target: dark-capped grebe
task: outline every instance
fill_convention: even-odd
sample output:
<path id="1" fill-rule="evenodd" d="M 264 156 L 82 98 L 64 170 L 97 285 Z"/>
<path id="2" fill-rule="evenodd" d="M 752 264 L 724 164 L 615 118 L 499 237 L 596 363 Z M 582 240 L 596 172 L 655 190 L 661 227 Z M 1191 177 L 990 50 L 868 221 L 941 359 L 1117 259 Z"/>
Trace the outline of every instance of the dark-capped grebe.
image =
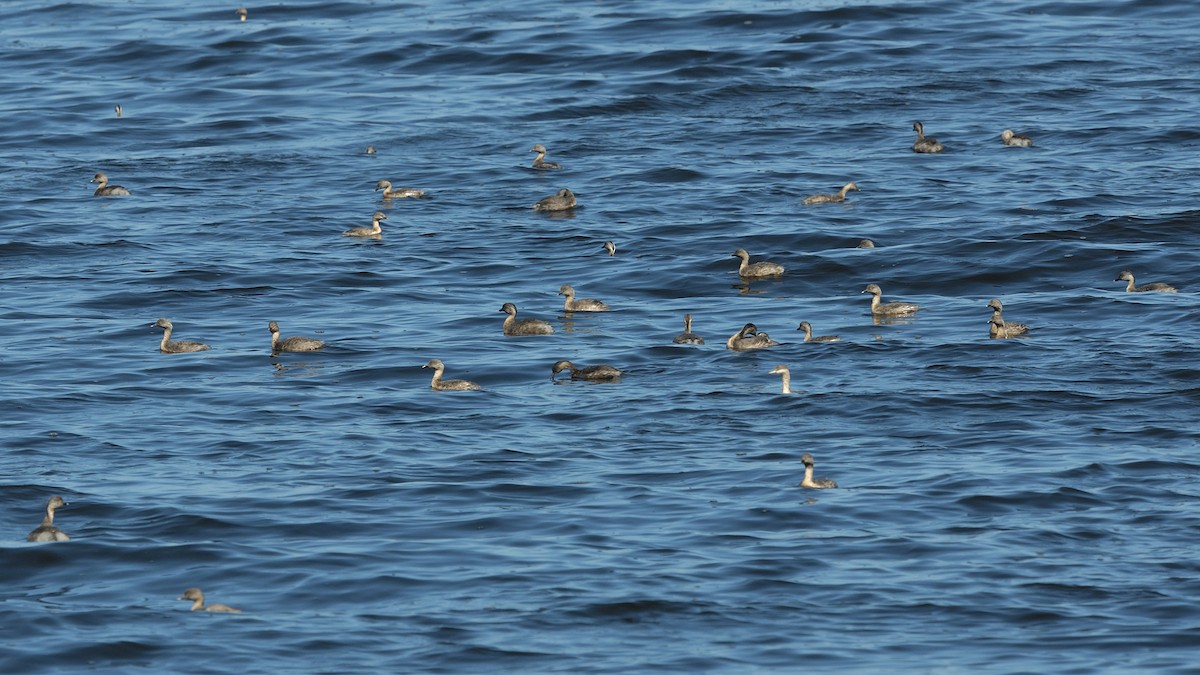
<path id="1" fill-rule="evenodd" d="M 204 351 L 209 349 L 208 345 L 199 342 L 191 341 L 170 341 L 173 329 L 173 324 L 168 318 L 158 318 L 151 326 L 159 327 L 164 329 L 163 337 L 160 343 L 160 351 L 163 353 L 184 353 Z"/>
<path id="2" fill-rule="evenodd" d="M 58 508 L 69 505 L 60 496 L 54 495 L 48 501 L 45 514 L 40 526 L 31 531 L 27 537 L 27 541 L 40 543 L 68 541 L 71 537 L 53 525 L 55 512 Z"/>
<path id="3" fill-rule="evenodd" d="M 684 319 L 684 332 L 676 336 L 673 340 L 673 344 L 696 344 L 701 345 L 705 343 L 702 337 L 692 332 L 692 318 L 690 314 L 685 314 Z"/>
<path id="4" fill-rule="evenodd" d="M 1135 286 L 1135 279 L 1133 273 L 1127 269 L 1118 274 L 1114 281 L 1127 281 L 1126 292 L 1153 292 L 1176 293 L 1177 289 L 1169 284 L 1160 282 L 1155 282 L 1139 286 Z"/>
<path id="5" fill-rule="evenodd" d="M 535 144 L 532 148 L 530 152 L 538 153 L 532 163 L 532 168 L 538 170 L 554 170 L 561 169 L 560 165 L 556 163 L 545 161 L 544 158 L 547 152 L 546 148 L 541 144 Z"/>
<path id="6" fill-rule="evenodd" d="M 324 342 L 317 339 L 299 336 L 293 336 L 280 340 L 280 329 L 276 321 L 269 321 L 269 329 L 271 334 L 272 346 L 272 352 L 276 353 L 281 352 L 307 352 L 316 351 L 320 349 L 324 346 Z"/>
<path id="7" fill-rule="evenodd" d="M 1033 145 L 1033 140 L 1027 135 L 1014 133 L 1011 129 L 1006 129 L 1001 132 L 1000 138 L 1005 146 L 1016 147 L 1029 147 Z"/>
<path id="8" fill-rule="evenodd" d="M 97 172 L 89 182 L 97 183 L 98 187 L 94 191 L 93 196 L 127 196 L 131 195 L 130 191 L 125 187 L 118 185 L 108 185 L 108 177 L 102 172 Z"/>
<path id="9" fill-rule="evenodd" d="M 835 342 L 840 340 L 840 336 L 812 336 L 812 328 L 808 321 L 801 321 L 797 329 L 803 331 L 805 335 L 804 342 Z"/>
<path id="10" fill-rule="evenodd" d="M 560 190 L 554 195 L 542 199 L 533 205 L 533 210 L 551 212 L 568 210 L 576 207 L 577 202 L 575 197 L 571 190 L 565 188 Z"/>
<path id="11" fill-rule="evenodd" d="M 481 386 L 473 382 L 465 380 L 442 380 L 445 367 L 444 363 L 438 359 L 431 359 L 421 368 L 430 368 L 434 370 L 431 385 L 432 389 L 441 391 L 446 390 L 464 391 L 467 390 L 482 390 Z"/>
<path id="12" fill-rule="evenodd" d="M 387 180 L 379 180 L 375 187 L 375 191 L 383 191 L 381 197 L 385 199 L 421 198 L 425 196 L 426 192 L 422 189 L 407 187 L 405 188 L 393 189 L 392 184 Z"/>
<path id="13" fill-rule="evenodd" d="M 901 302 L 882 303 L 881 298 L 882 292 L 880 287 L 876 284 L 872 283 L 867 286 L 861 293 L 872 293 L 871 306 L 871 313 L 875 316 L 903 316 L 912 314 L 919 310 L 919 305 L 913 303 Z"/>
<path id="14" fill-rule="evenodd" d="M 372 237 L 381 238 L 381 229 L 380 222 L 387 219 L 387 215 L 380 211 L 376 211 L 372 217 L 372 227 L 357 227 L 343 232 L 341 236 L 354 237 Z"/>
<path id="15" fill-rule="evenodd" d="M 860 191 L 855 182 L 850 182 L 843 186 L 839 192 L 834 194 L 816 194 L 805 198 L 802 202 L 803 205 L 808 205 L 828 203 L 843 203 L 849 190 Z"/>
<path id="16" fill-rule="evenodd" d="M 552 365 L 552 377 L 564 370 L 569 370 L 571 374 L 571 379 L 579 379 L 596 381 L 615 380 L 623 374 L 619 369 L 609 365 L 597 365 L 582 367 L 577 367 L 568 360 L 560 360 Z"/>
<path id="17" fill-rule="evenodd" d="M 503 331 L 505 335 L 548 335 L 554 332 L 552 325 L 547 321 L 536 319 L 528 319 L 516 320 L 517 308 L 514 303 L 505 303 L 499 311 L 508 314 L 503 324 Z"/>
<path id="18" fill-rule="evenodd" d="M 241 22 L 246 22 L 248 15 L 248 10 L 244 7 L 238 7 L 236 11 L 237 15 L 238 15 Z"/>
<path id="19" fill-rule="evenodd" d="M 1000 322 L 989 321 L 989 334 L 991 338 L 1007 338 L 1014 337 L 1026 334 L 1029 330 L 1029 326 L 1025 324 L 1013 322 L 1005 322 L 1002 317 L 1003 306 L 1001 302 L 997 297 L 989 301 L 987 307 L 993 310 L 993 314 L 991 318 Z"/>
<path id="20" fill-rule="evenodd" d="M 567 284 L 563 284 L 560 288 L 559 295 L 565 296 L 564 306 L 564 310 L 569 312 L 576 311 L 592 312 L 609 311 L 610 308 L 602 301 L 593 299 L 575 299 L 575 291 L 571 285 Z"/>
<path id="21" fill-rule="evenodd" d="M 603 249 L 607 252 L 609 256 L 614 256 L 616 252 L 616 244 L 612 241 L 606 241 L 603 245 Z"/>
<path id="22" fill-rule="evenodd" d="M 913 122 L 913 128 L 917 133 L 917 138 L 912 147 L 912 152 L 923 153 L 939 153 L 944 150 L 944 146 L 934 138 L 924 136 L 924 131 L 923 124 L 919 121 Z"/>
<path id="23" fill-rule="evenodd" d="M 744 248 L 739 248 L 730 256 L 739 258 L 740 260 L 738 271 L 740 277 L 748 279 L 753 278 L 761 278 L 781 276 L 784 272 L 784 267 L 774 262 L 762 261 L 751 264 L 749 262 L 750 255 Z"/>
<path id="24" fill-rule="evenodd" d="M 821 489 L 836 488 L 837 484 L 834 480 L 826 478 L 813 478 L 814 466 L 814 458 L 810 453 L 805 453 L 801 456 L 801 460 L 805 467 L 804 476 L 799 486 L 806 488 Z"/>
<path id="25" fill-rule="evenodd" d="M 752 323 L 748 323 L 740 330 L 728 339 L 726 345 L 728 349 L 736 351 L 742 351 L 760 349 L 776 346 L 780 343 L 773 340 L 765 333 L 759 333 L 757 327 Z"/>
<path id="26" fill-rule="evenodd" d="M 201 589 L 193 587 L 185 590 L 183 594 L 177 599 L 192 601 L 191 611 L 223 612 L 226 613 L 240 613 L 241 610 L 222 604 L 216 603 L 206 606 L 204 602 L 205 597 Z"/>
<path id="27" fill-rule="evenodd" d="M 785 364 L 778 364 L 770 371 L 770 374 L 780 374 L 782 377 L 782 394 L 790 394 L 794 393 L 790 387 L 790 370 Z"/>

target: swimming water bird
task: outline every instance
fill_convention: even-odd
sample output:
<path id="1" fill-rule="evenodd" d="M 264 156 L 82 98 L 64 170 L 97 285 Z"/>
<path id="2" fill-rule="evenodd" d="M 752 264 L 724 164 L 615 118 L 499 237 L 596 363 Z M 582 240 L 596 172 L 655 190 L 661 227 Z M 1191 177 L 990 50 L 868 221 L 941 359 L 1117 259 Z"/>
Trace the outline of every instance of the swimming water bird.
<path id="1" fill-rule="evenodd" d="M 872 293 L 871 306 L 871 313 L 875 316 L 904 316 L 913 314 L 919 309 L 919 305 L 913 303 L 901 302 L 882 303 L 881 298 L 882 292 L 880 287 L 876 284 L 872 283 L 867 286 L 861 293 Z"/>
<path id="2" fill-rule="evenodd" d="M 747 323 L 744 327 L 728 339 L 726 345 L 728 349 L 735 351 L 741 351 L 761 349 L 781 344 L 771 339 L 766 333 L 759 333 L 757 327 L 752 323 Z"/>
<path id="3" fill-rule="evenodd" d="M 119 103 L 114 106 L 115 115 L 117 118 L 121 118 L 123 113 L 123 108 Z"/>
<path id="4" fill-rule="evenodd" d="M 616 244 L 612 241 L 606 241 L 603 246 L 603 249 L 607 252 L 609 256 L 614 256 L 616 252 Z"/>
<path id="5" fill-rule="evenodd" d="M 69 505 L 60 496 L 54 495 L 48 501 L 45 515 L 40 526 L 31 531 L 27 536 L 27 541 L 38 543 L 68 541 L 71 537 L 53 525 L 55 512 L 58 508 Z"/>
<path id="6" fill-rule="evenodd" d="M 774 262 L 762 261 L 751 264 L 749 262 L 750 255 L 744 248 L 739 248 L 730 256 L 739 258 L 740 262 L 738 270 L 739 276 L 746 279 L 753 278 L 761 278 L 781 276 L 784 272 L 784 267 Z"/>
<path id="7" fill-rule="evenodd" d="M 1033 140 L 1027 135 L 1014 133 L 1011 129 L 1006 129 L 1001 132 L 1000 138 L 1005 146 L 1016 147 L 1029 147 L 1033 145 Z"/>
<path id="8" fill-rule="evenodd" d="M 863 239 L 857 244 L 856 248 L 875 248 L 876 246 L 874 242 L 870 239 Z"/>
<path id="9" fill-rule="evenodd" d="M 269 329 L 271 334 L 272 348 L 272 353 L 287 352 L 307 352 L 316 351 L 322 348 L 325 343 L 317 339 L 299 336 L 293 336 L 280 340 L 280 329 L 276 321 L 269 321 Z"/>
<path id="10" fill-rule="evenodd" d="M 372 155 L 376 154 L 376 151 L 375 146 L 371 145 L 367 145 L 365 149 L 365 154 Z"/>
<path id="11" fill-rule="evenodd" d="M 357 227 L 343 232 L 341 236 L 354 237 L 380 237 L 381 233 L 381 229 L 380 222 L 387 219 L 387 215 L 380 211 L 376 211 L 372 217 L 372 227 Z"/>
<path id="12" fill-rule="evenodd" d="M 547 152 L 546 148 L 541 144 L 535 144 L 532 148 L 530 152 L 538 153 L 532 163 L 532 168 L 539 170 L 554 170 L 561 169 L 560 165 L 556 163 L 545 161 L 544 158 Z"/>
<path id="13" fill-rule="evenodd" d="M 164 333 L 160 345 L 160 351 L 163 353 L 184 353 L 204 351 L 209 349 L 208 345 L 199 342 L 191 341 L 170 341 L 173 329 L 173 324 L 168 318 L 158 318 L 151 326 L 159 327 L 164 329 Z"/>
<path id="14" fill-rule="evenodd" d="M 821 489 L 836 488 L 837 484 L 834 480 L 826 478 L 813 478 L 814 466 L 814 459 L 812 455 L 808 453 L 804 453 L 800 458 L 805 467 L 804 475 L 800 485 L 801 487 L 815 489 Z"/>
<path id="15" fill-rule="evenodd" d="M 684 332 L 676 336 L 673 340 L 673 344 L 694 344 L 701 345 L 705 343 L 702 337 L 692 332 L 692 318 L 690 314 L 685 314 L 684 319 Z"/>
<path id="16" fill-rule="evenodd" d="M 542 199 L 533 205 L 533 210 L 549 212 L 569 210 L 576 207 L 577 202 L 575 197 L 571 190 L 565 188 L 560 190 L 554 195 Z"/>
<path id="17" fill-rule="evenodd" d="M 445 367 L 444 363 L 438 359 L 432 359 L 421 367 L 434 369 L 431 385 L 432 389 L 442 391 L 453 391 L 480 390 L 483 388 L 476 383 L 465 380 L 442 380 Z"/>
<path id="18" fill-rule="evenodd" d="M 528 319 L 516 320 L 517 308 L 513 303 L 505 303 L 499 311 L 508 314 L 503 324 L 503 331 L 505 335 L 548 335 L 554 332 L 552 325 L 547 321 L 536 319 Z"/>
<path id="19" fill-rule="evenodd" d="M 387 180 L 379 180 L 375 187 L 375 191 L 383 190 L 382 198 L 386 199 L 421 198 L 427 193 L 422 189 L 407 187 L 405 188 L 393 189 L 392 184 Z"/>
<path id="20" fill-rule="evenodd" d="M 770 371 L 770 374 L 780 374 L 782 377 L 782 394 L 790 394 L 794 393 L 790 387 L 790 370 L 785 364 L 778 364 Z"/>
<path id="21" fill-rule="evenodd" d="M 92 196 L 128 196 L 132 193 L 126 188 L 119 185 L 108 185 L 108 177 L 102 172 L 97 172 L 89 182 L 98 184 Z"/>
<path id="22" fill-rule="evenodd" d="M 1003 321 L 1002 315 L 1003 305 L 998 297 L 989 301 L 987 307 L 993 310 L 992 320 L 1000 320 L 1000 323 L 989 322 L 989 334 L 991 338 L 1007 338 L 1019 336 L 1028 333 L 1029 329 L 1028 325 L 1021 323 Z"/>
<path id="23" fill-rule="evenodd" d="M 1169 284 L 1160 282 L 1155 282 L 1136 287 L 1133 272 L 1125 270 L 1118 274 L 1114 281 L 1127 281 L 1126 292 L 1153 292 L 1176 293 L 1177 289 Z"/>
<path id="24" fill-rule="evenodd" d="M 564 370 L 569 370 L 571 374 L 571 379 L 579 379 L 597 381 L 606 381 L 618 379 L 622 374 L 621 370 L 609 365 L 597 365 L 582 367 L 577 367 L 571 362 L 567 360 L 560 360 L 552 365 L 552 377 Z"/>
<path id="25" fill-rule="evenodd" d="M 835 342 L 840 340 L 840 337 L 836 336 L 812 336 L 812 328 L 808 321 L 801 321 L 797 329 L 805 332 L 804 342 Z"/>
<path id="26" fill-rule="evenodd" d="M 843 186 L 839 192 L 834 194 L 815 194 L 805 198 L 802 202 L 803 205 L 808 205 L 828 203 L 843 203 L 849 190 L 860 191 L 855 182 L 850 182 Z"/>
<path id="27" fill-rule="evenodd" d="M 237 15 L 238 15 L 241 22 L 245 22 L 247 20 L 248 12 L 245 7 L 238 7 L 236 11 Z"/>
<path id="28" fill-rule="evenodd" d="M 914 121 L 913 128 L 917 133 L 917 138 L 912 147 L 912 152 L 923 153 L 939 153 L 944 150 L 944 146 L 934 138 L 924 136 L 924 131 L 923 124 L 919 121 Z"/>
<path id="29" fill-rule="evenodd" d="M 241 610 L 222 604 L 216 603 L 206 606 L 204 602 L 205 597 L 201 589 L 193 587 L 185 590 L 183 594 L 177 599 L 182 600 L 189 600 L 193 602 L 190 611 L 201 611 L 231 613 L 240 613 Z"/>
<path id="30" fill-rule="evenodd" d="M 576 311 L 592 312 L 609 311 L 610 308 L 602 301 L 593 299 L 575 299 L 575 291 L 571 285 L 567 284 L 563 284 L 560 288 L 559 295 L 565 296 L 564 306 L 564 310 L 569 312 Z"/>

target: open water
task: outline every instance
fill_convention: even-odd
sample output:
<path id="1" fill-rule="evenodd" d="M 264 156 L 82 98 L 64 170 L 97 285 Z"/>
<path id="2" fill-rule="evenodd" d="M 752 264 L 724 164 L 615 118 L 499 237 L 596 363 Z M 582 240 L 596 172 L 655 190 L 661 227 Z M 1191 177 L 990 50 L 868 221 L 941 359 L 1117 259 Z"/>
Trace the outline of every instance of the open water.
<path id="1" fill-rule="evenodd" d="M 1200 672 L 1199 325 L 1200 15 L 1191 2 L 895 1 L 269 2 L 238 22 L 234 3 L 6 1 L 0 33 L 0 671 L 243 672 Z M 551 382 L 549 365 L 561 358 L 625 369 L 620 383 Z M 908 322 L 873 325 L 864 285 L 923 306 Z M 329 342 L 322 353 L 271 357 L 267 321 Z M 782 279 L 740 285 L 731 253 L 738 247 L 788 266 Z M 25 543 L 52 493 L 71 502 L 56 518 L 70 543 Z M 504 338 L 502 303 L 555 324 L 551 337 Z M 723 341 L 749 321 L 784 344 L 763 352 L 731 353 Z M 433 392 L 422 364 L 434 357 L 484 392 Z M 1022 339 L 988 339 L 989 298 L 1033 331 Z M 209 342 L 203 354 L 159 354 L 157 317 L 173 319 L 176 338 Z M 604 314 L 563 314 L 561 283 L 615 308 Z M 178 596 L 192 585 L 243 614 L 191 613 Z M 1179 286 L 1179 294 L 1123 293 L 1120 270 Z M 581 206 L 557 218 L 529 206 L 567 186 Z M 371 189 L 379 179 L 428 190 L 428 199 L 383 201 Z M 804 451 L 839 490 L 799 489 Z M 947 146 L 941 156 L 911 153 L 914 119 Z M 858 182 L 846 204 L 801 207 L 802 197 Z M 101 170 L 133 196 L 95 199 L 88 180 Z M 544 143 L 562 171 L 531 171 L 531 144 Z M 380 240 L 339 236 L 386 211 Z M 803 344 L 794 328 L 803 319 L 841 343 Z M 672 345 L 689 311 L 706 346 Z M 1004 127 L 1033 136 L 1033 149 L 1002 147 Z M 782 396 L 774 364 L 789 364 L 798 394 Z"/>

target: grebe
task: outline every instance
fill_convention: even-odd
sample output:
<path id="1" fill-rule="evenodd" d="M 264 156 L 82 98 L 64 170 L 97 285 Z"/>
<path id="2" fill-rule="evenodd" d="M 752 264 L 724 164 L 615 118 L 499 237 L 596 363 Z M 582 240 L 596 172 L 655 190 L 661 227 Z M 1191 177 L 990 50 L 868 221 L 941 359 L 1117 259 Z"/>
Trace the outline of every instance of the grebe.
<path id="1" fill-rule="evenodd" d="M 705 343 L 702 337 L 692 332 L 692 318 L 690 314 L 685 314 L 684 319 L 684 332 L 676 336 L 673 340 L 673 344 L 697 344 L 701 345 Z"/>
<path id="2" fill-rule="evenodd" d="M 913 128 L 917 133 L 917 138 L 912 147 L 912 152 L 923 153 L 939 153 L 944 150 L 944 146 L 933 137 L 925 138 L 923 125 L 919 120 L 913 123 Z"/>
<path id="3" fill-rule="evenodd" d="M 70 537 L 64 532 L 53 525 L 55 512 L 58 508 L 69 505 L 60 496 L 54 495 L 48 501 L 45 515 L 40 526 L 36 528 L 27 535 L 27 541 L 40 543 L 68 541 Z"/>
<path id="4" fill-rule="evenodd" d="M 790 387 L 790 370 L 785 364 L 778 364 L 770 371 L 770 374 L 780 374 L 782 377 L 782 394 L 790 394 L 794 393 Z"/>
<path id="5" fill-rule="evenodd" d="M 1168 284 L 1160 282 L 1155 282 L 1136 287 L 1133 273 L 1127 269 L 1118 274 L 1114 281 L 1127 281 L 1126 292 L 1153 292 L 1174 293 L 1178 292 L 1176 288 Z"/>
<path id="6" fill-rule="evenodd" d="M 876 316 L 903 316 L 915 313 L 920 308 L 917 304 L 905 302 L 900 302 L 882 303 L 881 298 L 882 292 L 880 288 L 877 284 L 871 283 L 861 293 L 872 293 L 871 308 L 871 313 Z"/>
<path id="7" fill-rule="evenodd" d="M 532 163 L 532 168 L 538 170 L 554 170 L 561 169 L 560 165 L 556 163 L 545 161 L 544 158 L 547 152 L 546 148 L 541 144 L 535 144 L 532 148 L 530 152 L 538 153 Z"/>
<path id="8" fill-rule="evenodd" d="M 387 219 L 387 215 L 380 211 L 376 211 L 372 217 L 372 227 L 357 227 L 343 232 L 341 236 L 354 237 L 372 237 L 381 238 L 381 229 L 380 222 Z"/>
<path id="9" fill-rule="evenodd" d="M 801 321 L 797 329 L 805 332 L 804 342 L 833 342 L 840 341 L 840 336 L 812 336 L 812 328 L 808 321 Z"/>
<path id="10" fill-rule="evenodd" d="M 204 351 L 209 349 L 208 345 L 199 342 L 191 341 L 170 341 L 173 329 L 173 324 L 168 318 L 159 318 L 150 326 L 160 327 L 164 329 L 163 337 L 160 343 L 160 351 L 163 353 L 184 353 Z"/>
<path id="11" fill-rule="evenodd" d="M 560 190 L 554 195 L 542 199 L 533 205 L 533 210 L 550 212 L 568 210 L 576 207 L 577 202 L 575 197 L 571 190 L 565 188 Z"/>
<path id="12" fill-rule="evenodd" d="M 808 453 L 804 453 L 800 458 L 805 467 L 804 476 L 800 484 L 801 487 L 816 489 L 821 489 L 836 488 L 837 484 L 834 480 L 826 478 L 813 478 L 814 464 L 814 460 L 812 455 Z"/>
<path id="13" fill-rule="evenodd" d="M 552 365 L 552 376 L 568 369 L 571 374 L 571 379 L 579 379 L 597 381 L 618 379 L 622 374 L 621 370 L 609 365 L 597 365 L 582 367 L 577 367 L 571 362 L 567 360 L 560 360 Z"/>
<path id="14" fill-rule="evenodd" d="M 508 314 L 503 324 L 503 331 L 505 335 L 548 335 L 554 332 L 552 325 L 544 320 L 532 319 L 516 320 L 517 308 L 513 303 L 505 303 L 499 311 Z"/>
<path id="15" fill-rule="evenodd" d="M 784 267 L 774 262 L 762 261 L 751 264 L 749 262 L 749 254 L 744 248 L 739 248 L 730 256 L 739 258 L 740 262 L 738 270 L 739 275 L 743 278 L 760 278 L 781 276 L 784 272 Z"/>
<path id="16" fill-rule="evenodd" d="M 1033 145 L 1032 139 L 1028 136 L 1024 134 L 1018 134 L 1006 128 L 1000 135 L 1002 142 L 1005 146 L 1018 147 L 1029 147 Z"/>
<path id="17" fill-rule="evenodd" d="M 216 603 L 206 606 L 204 603 L 205 597 L 201 589 L 193 587 L 186 590 L 178 599 L 192 601 L 191 611 L 202 611 L 232 613 L 240 613 L 241 610 L 222 604 Z"/>
<path id="18" fill-rule="evenodd" d="M 575 299 L 575 291 L 571 285 L 567 284 L 563 284 L 560 288 L 559 295 L 565 296 L 564 306 L 564 310 L 569 312 L 574 311 L 581 311 L 592 312 L 609 311 L 610 308 L 602 301 L 593 299 Z"/>
<path id="19" fill-rule="evenodd" d="M 383 191 L 381 197 L 384 199 L 422 198 L 427 193 L 422 189 L 407 187 L 405 188 L 393 189 L 392 184 L 387 180 L 379 180 L 375 187 L 375 191 Z"/>
<path id="20" fill-rule="evenodd" d="M 108 185 L 108 177 L 102 172 L 97 172 L 89 182 L 97 183 L 98 187 L 94 191 L 93 196 L 128 196 L 132 193 L 126 188 L 119 185 Z"/>
<path id="21" fill-rule="evenodd" d="M 317 339 L 299 336 L 293 336 L 280 340 L 280 329 L 276 321 L 269 321 L 269 329 L 271 334 L 272 346 L 272 352 L 305 352 L 316 351 L 320 349 L 324 346 L 324 342 Z"/>
<path id="22" fill-rule="evenodd" d="M 849 190 L 860 191 L 855 182 L 850 182 L 843 186 L 839 192 L 835 194 L 816 194 L 805 198 L 802 202 L 803 205 L 808 205 L 828 203 L 843 203 Z"/>
<path id="23" fill-rule="evenodd" d="M 472 390 L 480 390 L 483 388 L 476 383 L 465 380 L 443 380 L 442 378 L 445 368 L 444 363 L 438 359 L 431 359 L 421 368 L 432 368 L 434 371 L 431 384 L 432 389 L 441 391 L 444 390 L 455 390 L 459 391 Z"/>

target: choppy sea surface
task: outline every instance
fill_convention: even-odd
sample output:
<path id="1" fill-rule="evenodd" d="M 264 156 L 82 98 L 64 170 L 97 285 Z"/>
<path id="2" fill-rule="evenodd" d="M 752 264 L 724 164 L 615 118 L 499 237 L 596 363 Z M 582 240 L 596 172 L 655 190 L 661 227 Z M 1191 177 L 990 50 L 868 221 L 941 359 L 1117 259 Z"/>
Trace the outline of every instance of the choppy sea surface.
<path id="1" fill-rule="evenodd" d="M 1187 2 L 634 2 L 280 2 L 248 7 L 161 1 L 47 3 L 9 0 L 0 30 L 0 671 L 205 672 L 1200 672 L 1199 346 L 1200 14 Z M 55 519 L 72 541 L 41 545 L 24 541 L 54 493 L 69 501 Z M 271 354 L 267 321 L 329 343 L 316 354 Z M 908 321 L 873 323 L 866 284 L 922 308 Z M 621 367 L 619 383 L 551 380 L 556 360 Z M 502 336 L 503 302 L 555 325 L 549 337 Z M 762 352 L 732 353 L 723 342 L 748 321 L 783 344 Z M 433 392 L 424 363 L 436 357 L 483 392 Z M 782 278 L 742 284 L 732 251 L 786 265 Z M 989 340 L 990 298 L 1033 330 L 1021 339 Z M 158 316 L 210 351 L 159 354 Z M 192 613 L 177 596 L 194 585 L 242 614 Z M 557 291 L 564 282 L 613 311 L 566 314 Z M 1179 293 L 1124 293 L 1120 270 L 1178 286 Z M 533 212 L 532 203 L 568 187 L 580 205 L 564 215 Z M 911 153 L 915 119 L 947 146 L 940 156 Z M 833 192 L 850 180 L 860 187 L 844 204 L 801 206 L 806 194 Z M 377 180 L 426 189 L 427 199 L 380 200 Z M 803 452 L 838 490 L 800 489 Z M 87 181 L 100 170 L 134 194 L 98 199 Z M 532 144 L 545 144 L 560 171 L 532 171 Z M 997 137 L 1005 127 L 1034 137 L 1034 148 L 1005 148 Z M 340 236 L 386 212 L 378 240 Z M 673 345 L 688 312 L 705 346 Z M 800 320 L 840 343 L 803 344 Z M 796 394 L 781 395 L 778 363 L 789 365 Z"/>

